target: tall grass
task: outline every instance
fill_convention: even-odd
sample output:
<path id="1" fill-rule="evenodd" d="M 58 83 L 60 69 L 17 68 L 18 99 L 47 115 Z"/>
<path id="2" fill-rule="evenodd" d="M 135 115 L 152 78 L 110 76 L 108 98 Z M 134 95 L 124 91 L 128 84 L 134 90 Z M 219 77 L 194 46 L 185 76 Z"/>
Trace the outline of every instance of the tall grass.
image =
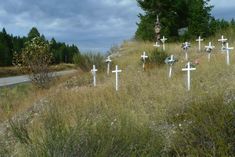
<path id="1" fill-rule="evenodd" d="M 75 64 L 77 64 L 82 70 L 86 71 L 90 71 L 90 70 L 94 64 L 95 66 L 101 70 L 104 70 L 105 68 L 105 60 L 104 55 L 103 55 L 99 53 L 93 53 L 89 52 L 91 53 L 79 54 L 75 55 L 73 59 Z"/>
<path id="2" fill-rule="evenodd" d="M 75 91 L 70 88 L 62 88 L 48 99 L 50 105 L 45 108 L 43 114 L 26 126 L 22 125 L 13 124 L 13 128 L 22 128 L 13 130 L 27 132 L 28 138 L 30 142 L 26 143 L 20 139 L 22 134 L 13 131 L 15 138 L 18 143 L 14 149 L 22 156 L 115 156 L 223 156 L 233 156 L 235 153 L 234 135 L 235 107 L 235 77 L 234 64 L 228 67 L 225 62 L 225 56 L 219 52 L 219 47 L 209 63 L 205 54 L 196 52 L 196 43 L 192 45 L 192 49 L 189 53 L 191 61 L 199 58 L 200 62 L 196 71 L 192 72 L 192 90 L 187 93 L 185 82 L 185 75 L 181 70 L 186 63 L 183 57 L 184 55 L 177 44 L 167 44 L 167 54 L 173 54 L 178 57 L 179 61 L 173 68 L 173 77 L 168 79 L 168 66 L 159 66 L 148 69 L 144 72 L 139 64 L 141 52 L 148 50 L 147 53 L 153 50 L 152 43 L 126 42 L 120 48 L 121 52 L 119 57 L 114 59 L 115 61 L 123 71 L 120 75 L 120 89 L 117 93 L 114 89 L 115 77 L 112 75 L 103 79 L 96 88 L 89 86 L 84 86 Z M 234 58 L 234 53 L 231 58 Z"/>
<path id="3" fill-rule="evenodd" d="M 11 116 L 12 112 L 16 111 L 19 107 L 21 105 L 25 102 L 27 101 L 29 95 L 30 95 L 30 91 L 33 90 L 33 87 L 28 84 L 24 84 L 22 85 L 18 85 L 14 87 L 4 87 L 0 89 L 0 122 L 1 122 L 7 119 L 8 116 Z"/>

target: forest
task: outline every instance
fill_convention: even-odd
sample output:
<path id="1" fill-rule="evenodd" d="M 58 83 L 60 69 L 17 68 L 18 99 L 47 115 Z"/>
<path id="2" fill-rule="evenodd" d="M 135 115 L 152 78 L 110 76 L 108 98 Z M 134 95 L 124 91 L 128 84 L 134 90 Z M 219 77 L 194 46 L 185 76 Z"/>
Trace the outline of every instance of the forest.
<path id="1" fill-rule="evenodd" d="M 73 56 L 76 54 L 80 54 L 80 52 L 77 46 L 75 45 L 69 45 L 63 42 L 59 42 L 55 39 L 53 38 L 49 41 L 46 39 L 44 35 L 39 33 L 38 29 L 34 26 L 29 32 L 27 36 L 19 37 L 21 36 L 15 36 L 11 34 L 8 34 L 5 28 L 4 27 L 0 33 L 0 66 L 11 66 L 14 64 L 12 63 L 13 59 L 14 53 L 21 53 L 23 48 L 24 48 L 26 42 L 29 41 L 35 37 L 39 37 L 43 39 L 49 46 L 50 47 L 50 51 L 53 55 L 52 64 L 67 63 L 72 63 L 73 61 Z"/>

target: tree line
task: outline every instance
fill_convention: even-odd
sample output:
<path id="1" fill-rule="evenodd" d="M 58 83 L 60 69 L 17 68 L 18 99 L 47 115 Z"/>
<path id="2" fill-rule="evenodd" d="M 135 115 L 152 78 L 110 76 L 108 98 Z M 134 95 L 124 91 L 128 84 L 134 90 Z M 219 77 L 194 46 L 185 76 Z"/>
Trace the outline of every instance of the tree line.
<path id="1" fill-rule="evenodd" d="M 179 29 L 184 28 L 188 30 L 183 36 L 183 38 L 188 38 L 186 39 L 194 38 L 200 35 L 200 36 L 207 37 L 213 35 L 222 29 L 226 29 L 231 26 L 234 27 L 234 20 L 228 21 L 216 19 L 211 15 L 211 11 L 213 6 L 209 5 L 210 0 L 179 0 L 175 1 L 171 0 L 137 0 L 137 4 L 145 12 L 138 15 L 141 22 L 137 23 L 138 27 L 135 35 L 135 39 L 155 41 L 155 35 L 154 28 L 156 20 L 157 14 L 160 20 L 161 26 L 161 34 L 167 36 L 172 38 L 170 39 L 178 39 L 182 36 L 179 35 Z"/>
<path id="2" fill-rule="evenodd" d="M 27 37 L 14 36 L 7 33 L 4 27 L 0 33 L 0 66 L 11 66 L 13 61 L 14 55 L 14 53 L 18 54 L 22 52 L 22 50 L 25 46 L 26 42 L 31 40 L 36 37 L 40 37 L 43 41 L 49 45 L 49 48 L 52 54 L 52 64 L 67 63 L 72 63 L 73 61 L 73 56 L 76 54 L 80 55 L 80 51 L 76 45 L 69 45 L 63 42 L 57 42 L 53 37 L 50 41 L 46 40 L 45 36 L 40 34 L 36 27 L 33 27 L 29 32 L 27 36 Z"/>

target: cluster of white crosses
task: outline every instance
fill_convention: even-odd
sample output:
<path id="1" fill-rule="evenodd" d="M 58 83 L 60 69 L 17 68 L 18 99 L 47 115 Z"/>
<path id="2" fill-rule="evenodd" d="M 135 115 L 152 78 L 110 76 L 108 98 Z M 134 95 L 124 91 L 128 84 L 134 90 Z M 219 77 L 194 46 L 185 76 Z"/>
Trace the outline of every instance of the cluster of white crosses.
<path id="1" fill-rule="evenodd" d="M 191 46 L 189 42 L 185 42 L 182 44 L 182 48 L 185 54 L 185 59 L 187 62 L 187 63 L 183 69 L 182 67 L 182 71 L 187 72 L 187 90 L 190 91 L 191 85 L 191 71 L 195 71 L 196 69 L 195 65 L 188 61 L 188 51 L 190 47 Z M 222 36 L 220 40 L 219 38 L 218 41 L 222 43 L 221 51 L 223 52 L 226 51 L 226 59 L 227 65 L 230 65 L 230 51 L 235 48 L 231 47 L 229 47 L 228 39 L 224 38 L 224 36 Z M 168 66 L 169 64 L 169 73 L 168 77 L 170 78 L 172 77 L 172 73 L 173 65 L 178 61 L 176 57 L 173 55 L 171 55 L 165 59 L 165 62 Z M 205 52 L 209 53 L 208 54 L 208 61 L 210 61 L 212 51 L 216 47 L 212 45 L 212 42 L 209 42 L 209 44 L 205 46 Z M 116 69 L 111 72 L 116 74 L 116 91 L 118 91 L 119 85 L 118 78 L 118 74 L 122 72 L 122 70 L 118 69 L 118 65 L 116 65 L 115 68 Z M 145 70 L 146 59 L 147 60 L 149 58 L 145 50 L 141 56 L 141 57 L 143 64 L 143 69 Z M 93 65 L 93 69 L 91 70 L 93 77 L 93 85 L 96 86 L 96 72 L 98 71 L 95 66 L 96 65 Z M 109 75 L 110 71 L 110 65 L 112 61 L 109 55 L 106 60 L 105 60 L 107 64 L 107 75 Z M 197 40 L 196 38 L 196 42 L 198 42 L 198 50 L 200 53 L 201 49 L 201 43 L 205 40 L 200 37 Z M 162 39 L 161 38 L 162 46 L 162 50 L 165 51 L 165 43 L 167 39 L 164 35 Z M 157 48 L 161 47 L 161 45 L 157 44 L 159 43 L 157 41 L 155 45 L 152 45 Z"/>
<path id="2" fill-rule="evenodd" d="M 118 73 L 122 72 L 123 71 L 118 69 L 118 65 L 116 65 L 116 67 L 114 71 L 111 72 L 116 74 L 116 91 L 118 91 L 119 84 L 118 83 Z M 93 65 L 93 69 L 91 69 L 91 72 L 93 76 L 93 84 L 95 88 L 96 85 L 96 71 L 97 73 L 98 69 L 96 69 L 95 65 Z M 107 64 L 107 75 L 109 75 L 110 71 L 110 65 L 112 61 L 110 57 L 109 55 L 105 61 Z"/>
<path id="3" fill-rule="evenodd" d="M 222 52 L 226 51 L 226 61 L 227 65 L 230 65 L 230 51 L 234 49 L 233 47 L 229 47 L 228 39 L 224 38 L 223 34 L 221 37 L 222 38 L 217 40 L 222 43 L 221 50 Z M 191 71 L 197 70 L 196 69 L 195 65 L 190 62 L 187 62 L 187 64 L 185 66 L 182 70 L 187 72 L 187 88 L 189 92 L 190 90 L 190 83 L 191 79 L 190 77 Z M 173 77 L 172 76 L 172 69 L 173 65 L 177 62 L 177 60 L 172 54 L 171 56 L 167 57 L 165 61 L 165 63 L 169 65 L 169 78 Z M 188 61 L 189 57 L 188 56 L 188 51 L 190 47 L 191 46 L 189 42 L 185 42 L 182 44 L 182 48 L 185 54 L 185 60 Z M 211 54 L 215 46 L 212 45 L 212 42 L 209 42 L 209 44 L 205 46 L 205 51 L 207 52 L 208 56 L 208 62 L 210 62 Z M 201 49 L 201 43 L 205 40 L 200 37 L 199 35 L 198 39 L 196 39 L 196 42 L 198 42 L 198 50 L 200 53 Z M 164 39 L 166 39 L 163 35 L 163 40 L 161 38 L 161 40 L 163 44 L 163 49 L 165 52 L 165 41 Z M 156 41 L 156 45 L 154 45 L 156 48 L 161 47 L 161 45 L 157 45 L 158 44 Z M 145 57 L 146 55 L 146 53 L 144 52 Z M 141 56 L 142 58 L 143 56 L 143 55 Z"/>
<path id="4" fill-rule="evenodd" d="M 230 65 L 230 54 L 231 50 L 235 49 L 233 47 L 229 47 L 228 39 L 224 38 L 223 34 L 221 37 L 221 39 L 218 39 L 219 43 L 220 41 L 222 45 L 221 46 L 221 52 L 224 53 L 222 52 L 226 51 L 226 61 L 227 65 Z M 212 51 L 212 50 L 216 47 L 212 45 L 212 42 L 209 42 L 208 46 L 205 46 L 205 49 L 208 54 L 208 61 L 210 61 L 210 59 Z M 196 41 L 198 42 L 198 50 L 201 51 L 201 43 L 203 40 L 200 36 L 199 37 Z"/>

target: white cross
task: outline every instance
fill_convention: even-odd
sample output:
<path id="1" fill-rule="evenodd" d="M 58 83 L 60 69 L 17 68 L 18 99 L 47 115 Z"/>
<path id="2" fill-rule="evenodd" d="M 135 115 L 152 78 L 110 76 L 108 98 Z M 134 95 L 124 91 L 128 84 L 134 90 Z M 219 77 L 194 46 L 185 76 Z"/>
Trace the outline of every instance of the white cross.
<path id="1" fill-rule="evenodd" d="M 107 64 L 107 75 L 109 75 L 110 69 L 110 64 L 112 61 L 109 55 L 106 60 L 105 60 Z"/>
<path id="2" fill-rule="evenodd" d="M 96 72 L 98 71 L 95 66 L 96 65 L 93 65 L 93 69 L 91 70 L 93 77 L 93 84 L 95 88 L 96 85 Z"/>
<path id="3" fill-rule="evenodd" d="M 190 91 L 190 81 L 191 81 L 190 77 L 191 71 L 196 70 L 196 68 L 192 68 L 191 65 L 191 64 L 189 61 L 186 66 L 186 68 L 183 68 L 182 71 L 187 71 L 187 81 L 188 91 Z"/>
<path id="4" fill-rule="evenodd" d="M 143 56 L 142 54 L 141 57 L 143 60 L 143 70 L 145 68 L 145 64 L 146 60 L 148 57 L 146 54 L 146 52 L 143 52 Z"/>
<path id="5" fill-rule="evenodd" d="M 221 37 L 222 38 L 217 40 L 222 43 L 221 51 L 222 50 L 223 51 L 225 46 L 225 44 L 224 46 L 225 42 L 229 39 L 224 38 L 223 34 Z"/>
<path id="6" fill-rule="evenodd" d="M 190 43 L 189 42 L 185 42 L 185 44 L 184 42 L 182 46 L 185 51 L 185 59 L 187 62 L 188 58 L 188 50 L 190 46 Z"/>
<path id="7" fill-rule="evenodd" d="M 183 42 L 183 49 L 188 49 L 190 47 L 190 43 L 189 42 L 185 42 L 184 44 Z"/>
<path id="8" fill-rule="evenodd" d="M 233 50 L 235 48 L 233 47 L 229 47 L 229 43 L 226 43 L 226 48 L 227 58 L 226 56 L 227 60 L 227 65 L 230 65 L 230 50 Z"/>
<path id="9" fill-rule="evenodd" d="M 205 46 L 206 50 L 206 51 L 208 54 L 208 61 L 210 61 L 210 58 L 212 50 L 216 47 L 215 46 L 214 47 L 210 41 L 208 46 Z"/>
<path id="10" fill-rule="evenodd" d="M 166 39 L 164 35 L 162 39 L 160 39 L 163 44 L 163 51 L 165 51 L 165 42 L 167 39 L 167 37 Z"/>
<path id="11" fill-rule="evenodd" d="M 159 47 L 161 46 L 157 43 L 159 42 L 156 42 L 154 46 L 153 44 L 153 46 L 158 48 Z"/>
<path id="12" fill-rule="evenodd" d="M 201 51 L 201 42 L 205 40 L 201 38 L 201 36 L 199 36 L 199 37 L 196 41 L 199 43 L 198 47 L 199 45 L 198 50 Z"/>
<path id="13" fill-rule="evenodd" d="M 175 61 L 174 56 L 172 54 L 169 61 L 168 61 L 170 64 L 169 74 L 169 78 L 171 78 L 172 74 L 172 68 L 173 64 Z"/>
<path id="14" fill-rule="evenodd" d="M 167 61 L 171 64 L 173 64 L 175 62 L 174 55 L 171 55 L 170 58 L 171 59 Z"/>
<path id="15" fill-rule="evenodd" d="M 113 72 L 112 70 L 112 73 L 116 73 L 116 91 L 118 91 L 118 73 L 122 72 L 122 70 L 118 70 L 118 66 L 116 64 L 116 68 Z"/>

